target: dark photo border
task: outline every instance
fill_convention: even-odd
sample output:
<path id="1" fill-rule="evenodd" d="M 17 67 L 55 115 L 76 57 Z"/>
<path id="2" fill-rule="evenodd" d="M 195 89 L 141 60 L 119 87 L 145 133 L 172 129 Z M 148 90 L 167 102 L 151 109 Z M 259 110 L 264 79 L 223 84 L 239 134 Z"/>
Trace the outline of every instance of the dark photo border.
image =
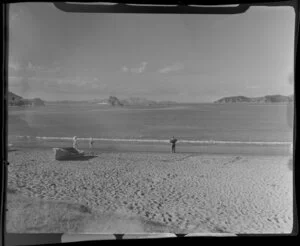
<path id="1" fill-rule="evenodd" d="M 40 2 L 53 2 L 56 7 L 62 11 L 71 12 L 127 13 L 180 14 L 236 14 L 244 12 L 251 6 L 290 6 L 294 8 L 295 12 L 294 65 L 294 133 L 294 140 L 293 177 L 294 184 L 293 201 L 294 220 L 293 231 L 290 235 L 255 234 L 237 235 L 233 237 L 222 238 L 218 237 L 209 237 L 189 238 L 179 234 L 172 238 L 151 239 L 152 242 L 173 243 L 186 243 L 201 242 L 205 239 L 211 242 L 215 242 L 230 243 L 238 239 L 245 238 L 247 242 L 254 243 L 255 238 L 270 243 L 270 238 L 277 242 L 282 238 L 287 244 L 291 238 L 298 236 L 299 227 L 296 194 L 297 186 L 297 173 L 299 169 L 296 165 L 298 157 L 297 149 L 298 145 L 297 136 L 297 108 L 299 108 L 299 104 L 296 93 L 298 86 L 296 82 L 299 78 L 299 73 L 296 68 L 299 63 L 299 50 L 297 49 L 299 37 L 299 22 L 300 4 L 298 0 L 293 0 L 271 1 L 265 0 L 264 2 L 256 0 L 248 1 L 241 1 L 228 0 L 220 1 L 206 0 L 200 1 L 194 0 L 168 1 L 164 0 L 160 1 L 144 1 L 140 0 L 124 1 L 108 1 L 87 1 L 90 2 L 118 2 L 119 4 L 106 6 L 102 5 L 97 6 L 93 5 L 81 4 L 77 1 L 71 1 L 79 4 L 67 4 L 66 2 L 50 1 L 37 1 Z M 9 44 L 8 33 L 8 12 L 10 3 L 17 3 L 22 1 L 5 1 L 1 4 L 3 44 L 2 49 L 3 53 L 2 64 L 2 78 L 1 95 L 2 97 L 1 112 L 1 173 L 1 241 L 0 245 L 10 246 L 17 245 L 38 245 L 49 244 L 49 245 L 61 243 L 62 234 L 29 234 L 7 233 L 5 227 L 6 218 L 5 214 L 6 210 L 6 196 L 8 164 L 7 154 L 8 116 L 8 48 Z M 130 243 L 136 242 L 140 244 L 146 240 L 150 239 L 129 240 L 125 240 L 123 235 L 111 235 L 113 238 L 106 241 L 111 243 L 115 239 L 120 242 L 126 241 Z M 242 4 L 237 7 L 203 7 L 205 5 L 228 5 L 230 4 Z M 85 244 L 94 245 L 101 243 L 97 241 L 84 242 Z M 175 5 L 179 6 L 171 7 L 160 7 L 157 5 Z M 141 6 L 144 4 L 156 4 L 156 6 L 150 7 Z M 140 6 L 130 6 L 125 4 L 140 4 Z M 201 5 L 202 7 L 191 7 L 187 5 Z M 74 245 L 81 245 L 83 242 L 79 242 Z M 32 2 L 34 1 L 23 1 L 25 2 Z"/>

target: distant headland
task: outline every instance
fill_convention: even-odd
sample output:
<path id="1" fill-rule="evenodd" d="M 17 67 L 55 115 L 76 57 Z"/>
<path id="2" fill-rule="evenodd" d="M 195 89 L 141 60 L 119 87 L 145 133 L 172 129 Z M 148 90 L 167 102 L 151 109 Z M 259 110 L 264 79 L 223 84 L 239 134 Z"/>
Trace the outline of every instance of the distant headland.
<path id="1" fill-rule="evenodd" d="M 112 96 L 111 95 L 108 99 L 98 100 L 93 100 L 92 103 L 103 104 L 105 104 L 113 106 L 142 106 L 169 105 L 177 104 L 176 102 L 170 101 L 157 101 L 149 100 L 144 98 L 136 97 L 129 97 L 131 98 L 121 100 L 116 97 Z"/>
<path id="2" fill-rule="evenodd" d="M 290 103 L 294 101 L 294 95 L 285 96 L 281 95 L 265 95 L 267 96 L 259 97 L 252 97 L 238 96 L 228 97 L 224 97 L 216 101 L 213 102 L 222 104 L 227 103 Z"/>
<path id="3" fill-rule="evenodd" d="M 179 104 L 178 102 L 170 101 L 159 101 L 149 100 L 144 98 L 138 97 L 131 97 L 127 99 L 120 99 L 114 96 L 110 96 L 106 99 L 98 99 L 78 101 L 67 100 L 53 101 L 45 101 L 39 98 L 30 99 L 26 99 L 12 92 L 8 92 L 8 106 L 45 106 L 45 104 L 67 104 L 74 103 L 78 104 L 82 103 L 103 105 L 115 107 L 134 106 L 169 106 Z M 281 95 L 267 95 L 262 97 L 250 97 L 240 96 L 224 97 L 220 99 L 212 102 L 216 104 L 235 103 L 256 103 L 260 104 L 269 103 L 289 103 L 294 102 L 294 95 L 285 96 Z"/>
<path id="4" fill-rule="evenodd" d="M 11 92 L 8 92 L 8 106 L 45 106 L 45 102 L 42 99 L 38 98 L 30 99 L 26 99 Z"/>

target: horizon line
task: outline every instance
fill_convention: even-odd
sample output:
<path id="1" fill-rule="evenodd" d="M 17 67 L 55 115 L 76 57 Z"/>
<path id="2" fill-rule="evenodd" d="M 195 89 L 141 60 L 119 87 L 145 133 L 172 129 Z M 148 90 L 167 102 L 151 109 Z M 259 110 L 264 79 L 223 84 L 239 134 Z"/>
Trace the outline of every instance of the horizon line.
<path id="1" fill-rule="evenodd" d="M 239 97 L 256 98 L 270 96 L 283 96 L 287 97 L 294 96 L 294 93 L 288 95 L 276 94 L 268 94 L 261 96 L 245 96 L 241 95 L 231 96 L 226 96 L 220 97 L 217 99 L 211 101 L 207 101 L 197 102 L 196 101 L 190 102 L 181 102 L 170 100 L 156 100 L 150 99 L 143 97 L 134 97 L 132 96 L 121 99 L 116 96 L 112 96 L 113 97 L 115 97 L 119 100 L 124 100 L 132 98 L 137 98 L 146 100 L 150 101 L 159 102 L 165 102 L 180 103 L 184 104 L 203 103 L 213 103 L 224 98 Z M 44 101 L 45 102 L 59 102 L 63 101 L 70 102 L 89 102 L 99 100 L 105 100 L 109 98 L 111 96 L 107 96 L 101 99 L 99 98 L 86 99 L 82 100 L 67 99 L 51 100 L 42 99 L 41 97 L 27 98 L 22 98 L 25 99 L 36 99 L 38 98 Z M 18 96 L 20 96 L 16 93 L 8 90 L 8 93 L 12 93 Z"/>

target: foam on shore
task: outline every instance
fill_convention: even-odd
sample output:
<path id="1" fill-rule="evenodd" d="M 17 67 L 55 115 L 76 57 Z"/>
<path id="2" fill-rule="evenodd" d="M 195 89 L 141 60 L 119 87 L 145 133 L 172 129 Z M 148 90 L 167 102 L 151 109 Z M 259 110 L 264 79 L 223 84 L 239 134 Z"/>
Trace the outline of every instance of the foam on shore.
<path id="1" fill-rule="evenodd" d="M 208 140 L 178 140 L 177 144 L 178 143 L 194 144 L 205 145 L 211 145 L 215 144 L 220 145 L 225 145 L 229 144 L 236 145 L 258 145 L 263 146 L 272 145 L 291 145 L 292 143 L 293 142 L 269 141 L 230 141 Z M 121 142 L 154 143 L 169 143 L 170 140 L 166 139 L 138 139 L 130 138 L 132 139 L 111 138 L 93 138 L 94 141 L 100 141 L 117 142 Z M 16 137 L 20 139 L 24 138 L 27 139 L 48 140 L 73 140 L 73 137 L 57 137 L 35 136 L 37 137 L 29 136 L 18 136 Z M 80 138 L 80 137 L 76 139 L 82 141 L 88 141 L 91 139 L 89 138 Z"/>

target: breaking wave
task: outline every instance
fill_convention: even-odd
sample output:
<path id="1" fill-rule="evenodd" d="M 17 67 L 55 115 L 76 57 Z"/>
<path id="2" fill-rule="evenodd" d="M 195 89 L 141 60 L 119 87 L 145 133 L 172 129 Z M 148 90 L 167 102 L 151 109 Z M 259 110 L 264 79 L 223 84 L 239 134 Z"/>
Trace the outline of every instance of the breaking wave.
<path id="1" fill-rule="evenodd" d="M 214 145 L 212 144 L 221 145 L 225 145 L 229 144 L 236 145 L 259 145 L 263 146 L 274 145 L 291 145 L 294 143 L 290 142 L 285 142 L 275 141 L 271 142 L 261 141 L 229 141 L 209 140 L 178 140 L 177 144 L 178 143 L 192 144 L 207 145 Z M 161 140 L 159 139 L 137 139 L 131 138 L 133 139 L 109 138 L 93 138 L 94 141 L 100 141 L 119 142 L 123 142 L 144 143 L 169 143 L 170 140 L 166 139 Z M 40 140 L 71 140 L 74 138 L 72 137 L 49 137 L 35 136 L 37 137 L 29 136 L 17 136 L 17 138 L 29 139 L 31 140 L 35 139 Z M 90 138 L 82 138 L 78 137 L 77 140 L 89 141 Z"/>

